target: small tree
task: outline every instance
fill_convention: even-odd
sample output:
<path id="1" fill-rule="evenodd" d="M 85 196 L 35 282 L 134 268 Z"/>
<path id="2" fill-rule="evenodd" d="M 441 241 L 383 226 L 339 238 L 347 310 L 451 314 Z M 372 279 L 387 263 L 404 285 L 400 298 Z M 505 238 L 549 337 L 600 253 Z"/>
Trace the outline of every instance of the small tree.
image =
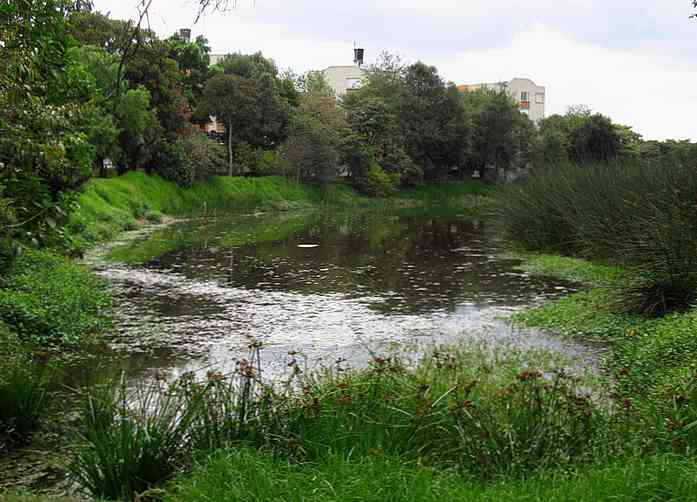
<path id="1" fill-rule="evenodd" d="M 199 113 L 214 116 L 225 125 L 228 151 L 228 175 L 233 176 L 234 152 L 236 144 L 250 136 L 256 125 L 264 120 L 262 114 L 261 97 L 259 91 L 252 80 L 243 78 L 234 74 L 219 74 L 209 80 L 206 85 L 199 106 Z"/>

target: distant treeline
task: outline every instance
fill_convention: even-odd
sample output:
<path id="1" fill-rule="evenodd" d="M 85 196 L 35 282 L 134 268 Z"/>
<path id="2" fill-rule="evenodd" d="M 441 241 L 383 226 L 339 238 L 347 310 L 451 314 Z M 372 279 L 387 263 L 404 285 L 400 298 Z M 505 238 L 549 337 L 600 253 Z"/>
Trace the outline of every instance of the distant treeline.
<path id="1" fill-rule="evenodd" d="M 275 63 L 261 54 L 232 54 L 211 67 L 209 42 L 201 36 L 192 41 L 177 34 L 163 40 L 134 21 L 115 20 L 92 10 L 90 3 L 61 0 L 9 0 L 0 7 L 0 29 L 4 43 L 0 47 L 0 241 L 22 240 L 40 245 L 66 238 L 60 231 L 74 200 L 74 194 L 90 177 L 143 169 L 185 186 L 212 175 L 282 175 L 306 182 L 324 182 L 341 177 L 366 194 L 383 195 L 424 181 L 468 177 L 477 173 L 485 179 L 554 163 L 632 160 L 693 162 L 696 146 L 688 142 L 645 142 L 633 131 L 583 107 L 573 107 L 564 116 L 554 115 L 534 125 L 507 93 L 482 90 L 463 93 L 440 77 L 436 68 L 420 62 L 408 65 L 386 53 L 369 69 L 363 87 L 338 100 L 318 71 L 301 75 L 280 71 Z M 200 131 L 214 115 L 225 131 L 213 140 Z"/>

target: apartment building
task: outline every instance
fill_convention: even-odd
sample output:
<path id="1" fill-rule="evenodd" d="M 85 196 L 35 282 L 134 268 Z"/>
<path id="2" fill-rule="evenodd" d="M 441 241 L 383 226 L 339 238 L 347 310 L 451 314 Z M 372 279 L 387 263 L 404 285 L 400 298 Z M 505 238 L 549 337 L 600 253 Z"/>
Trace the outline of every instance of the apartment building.
<path id="1" fill-rule="evenodd" d="M 366 72 L 362 67 L 364 63 L 364 49 L 354 49 L 354 64 L 343 66 L 332 66 L 327 68 L 322 72 L 325 79 L 334 92 L 337 98 L 341 98 L 352 91 L 360 88 L 366 76 Z"/>
<path id="2" fill-rule="evenodd" d="M 515 78 L 509 81 L 496 83 L 483 83 L 457 86 L 462 93 L 482 89 L 487 89 L 499 92 L 504 90 L 514 99 L 518 102 L 521 112 L 527 115 L 532 121 L 536 123 L 545 118 L 546 88 L 538 85 L 529 78 Z"/>

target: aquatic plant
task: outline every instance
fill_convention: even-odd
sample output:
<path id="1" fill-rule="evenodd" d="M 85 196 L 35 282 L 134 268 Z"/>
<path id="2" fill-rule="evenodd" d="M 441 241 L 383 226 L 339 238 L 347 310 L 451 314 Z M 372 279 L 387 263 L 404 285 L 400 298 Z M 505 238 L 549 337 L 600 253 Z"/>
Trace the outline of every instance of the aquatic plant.
<path id="1" fill-rule="evenodd" d="M 579 465 L 592 459 L 603 422 L 602 413 L 577 387 L 577 380 L 559 372 L 548 382 L 533 370 L 524 370 L 526 361 L 520 353 L 496 354 L 493 360 L 482 352 L 454 351 L 435 352 L 412 368 L 398 357 L 375 357 L 369 368 L 358 370 L 331 370 L 305 375 L 291 358 L 291 373 L 284 384 L 268 385 L 261 381 L 258 359 L 241 360 L 233 375 L 226 376 L 211 371 L 203 382 L 196 382 L 190 375 L 171 384 L 152 386 L 134 395 L 122 379 L 117 387 L 97 387 L 86 395 L 81 414 L 81 431 L 71 471 L 75 479 L 92 495 L 105 498 L 133 497 L 159 485 L 181 470 L 190 467 L 193 459 L 217 450 L 242 446 L 268 449 L 294 461 L 324 462 L 333 457 L 349 459 L 398 458 L 410 464 L 457 469 L 468 476 L 484 479 L 504 475 L 523 477 L 555 464 Z M 546 374 L 551 364 L 540 358 L 539 369 Z"/>
<path id="2" fill-rule="evenodd" d="M 629 267 L 634 273 L 634 281 L 621 287 L 621 299 L 619 306 L 622 310 L 654 316 L 689 308 L 697 299 L 697 229 L 697 206 L 693 202 L 697 192 L 697 181 L 693 166 L 678 164 L 660 165 L 642 165 L 600 164 L 596 165 L 556 165 L 536 172 L 523 182 L 502 188 L 497 198 L 498 219 L 508 239 L 527 250 L 576 255 L 596 259 L 610 259 Z"/>

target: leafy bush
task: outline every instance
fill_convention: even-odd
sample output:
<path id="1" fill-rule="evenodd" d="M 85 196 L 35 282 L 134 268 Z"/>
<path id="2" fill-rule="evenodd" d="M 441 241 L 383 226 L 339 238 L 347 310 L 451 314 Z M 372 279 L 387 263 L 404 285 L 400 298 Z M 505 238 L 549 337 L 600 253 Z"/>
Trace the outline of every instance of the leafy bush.
<path id="1" fill-rule="evenodd" d="M 101 333 L 108 327 L 110 302 L 98 279 L 85 269 L 65 258 L 47 252 L 26 250 L 21 253 L 0 285 L 0 319 L 18 333 L 22 340 L 34 342 L 41 347 L 56 345 L 78 346 L 86 340 Z"/>
<path id="2" fill-rule="evenodd" d="M 235 149 L 234 156 L 234 163 L 236 167 L 236 173 L 243 175 L 256 172 L 259 159 L 260 152 L 251 145 L 245 142 L 241 142 Z"/>
<path id="3" fill-rule="evenodd" d="M 195 177 L 194 170 L 187 156 L 186 150 L 182 141 L 178 141 L 174 143 L 169 143 L 162 141 L 154 151 L 151 163 L 154 166 L 152 172 L 159 175 L 166 180 L 171 181 L 182 187 L 189 187 L 193 184 Z"/>
<path id="4" fill-rule="evenodd" d="M 360 190 L 372 196 L 381 197 L 386 197 L 394 194 L 398 190 L 400 174 L 388 174 L 374 161 L 371 165 L 364 178 L 357 180 L 357 185 Z"/>
<path id="5" fill-rule="evenodd" d="M 45 410 L 47 402 L 47 388 L 49 380 L 49 372 L 45 361 L 40 361 L 31 356 L 16 334 L 10 331 L 9 327 L 0 321 L 0 451 L 15 444 L 24 442 L 38 426 L 39 419 Z"/>
<path id="6" fill-rule="evenodd" d="M 678 164 L 660 166 L 599 164 L 582 166 L 558 165 L 535 173 L 522 183 L 502 188 L 499 198 L 498 213 L 499 219 L 508 238 L 528 250 L 580 255 L 591 258 L 615 259 L 636 271 L 636 282 L 623 291 L 623 306 L 627 311 L 655 315 L 690 307 L 697 299 L 697 229 L 697 206 L 693 202 L 697 194 L 697 180 L 693 168 Z"/>
<path id="7" fill-rule="evenodd" d="M 193 132 L 184 138 L 183 142 L 188 164 L 193 172 L 193 178 L 196 180 L 203 180 L 215 175 L 222 174 L 227 172 L 227 155 L 224 146 L 209 138 L 204 134 L 197 132 Z"/>
<path id="8" fill-rule="evenodd" d="M 256 174 L 261 176 L 278 175 L 287 175 L 291 170 L 285 157 L 279 153 L 274 151 L 268 150 L 261 152 L 257 161 L 256 170 Z"/>

